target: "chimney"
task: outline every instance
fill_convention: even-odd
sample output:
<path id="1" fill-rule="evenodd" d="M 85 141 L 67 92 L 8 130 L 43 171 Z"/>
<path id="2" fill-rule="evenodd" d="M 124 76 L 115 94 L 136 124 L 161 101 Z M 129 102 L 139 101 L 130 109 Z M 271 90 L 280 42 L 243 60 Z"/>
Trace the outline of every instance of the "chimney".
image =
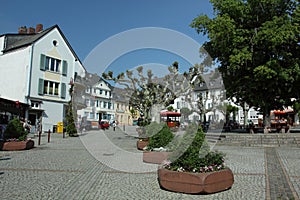
<path id="1" fill-rule="evenodd" d="M 27 30 L 27 33 L 30 34 L 34 34 L 35 33 L 35 29 L 33 27 L 29 27 Z"/>
<path id="2" fill-rule="evenodd" d="M 37 33 L 43 30 L 43 24 L 38 24 L 37 23 L 35 32 Z"/>
<path id="3" fill-rule="evenodd" d="M 26 26 L 23 26 L 18 28 L 18 33 L 21 34 L 26 34 L 27 33 L 27 29 Z"/>

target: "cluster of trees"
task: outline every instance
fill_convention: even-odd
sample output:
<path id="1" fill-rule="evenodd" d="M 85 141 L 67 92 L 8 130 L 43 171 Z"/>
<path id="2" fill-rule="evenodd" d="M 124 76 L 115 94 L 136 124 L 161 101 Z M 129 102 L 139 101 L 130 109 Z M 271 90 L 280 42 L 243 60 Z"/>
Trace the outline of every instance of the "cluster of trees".
<path id="1" fill-rule="evenodd" d="M 203 103 L 204 99 L 200 97 L 197 105 L 192 103 L 191 94 L 196 85 L 204 81 L 202 77 L 205 67 L 210 66 L 213 62 L 218 64 L 218 69 L 221 74 L 226 90 L 226 98 L 234 99 L 236 103 L 242 106 L 246 104 L 250 107 L 258 107 L 265 117 L 265 121 L 267 125 L 271 109 L 281 109 L 292 105 L 297 112 L 300 99 L 300 68 L 299 64 L 300 54 L 300 43 L 299 39 L 300 33 L 300 15 L 299 0 L 210 0 L 214 9 L 214 17 L 210 18 L 206 15 L 200 15 L 193 20 L 190 26 L 198 32 L 207 36 L 208 38 L 200 52 L 204 56 L 203 63 L 196 64 L 183 74 L 178 74 L 178 63 L 174 62 L 169 68 L 169 74 L 162 79 L 154 78 L 151 70 L 144 74 L 143 67 L 138 67 L 135 76 L 133 71 L 127 71 L 116 76 L 112 72 L 104 73 L 103 77 L 107 80 L 112 80 L 117 82 L 125 88 L 130 99 L 130 105 L 144 115 L 147 121 L 151 121 L 151 110 L 155 105 L 168 106 L 179 96 L 185 96 L 193 110 L 201 114 L 206 111 Z"/>
<path id="2" fill-rule="evenodd" d="M 126 90 L 125 96 L 129 101 L 129 105 L 134 109 L 144 116 L 144 120 L 146 124 L 154 120 L 153 118 L 158 118 L 159 114 L 162 109 L 167 109 L 169 105 L 173 103 L 176 98 L 180 96 L 189 96 L 193 90 L 194 85 L 190 82 L 197 82 L 202 81 L 200 73 L 198 73 L 200 65 L 195 66 L 190 69 L 190 71 L 185 73 L 184 75 L 179 73 L 179 69 L 178 62 L 174 62 L 171 66 L 168 67 L 169 73 L 165 76 L 160 78 L 154 77 L 154 76 L 151 70 L 149 70 L 145 73 L 142 66 L 136 68 L 136 71 L 131 70 L 127 70 L 126 73 L 121 73 L 116 76 L 115 77 L 112 71 L 102 74 L 102 77 L 107 80 L 111 80 L 118 84 Z"/>
<path id="3" fill-rule="evenodd" d="M 300 29 L 299 0 L 210 0 L 213 6 L 214 12 L 214 18 L 210 18 L 206 15 L 201 15 L 194 19 L 191 25 L 199 33 L 206 35 L 209 39 L 204 45 L 205 50 L 209 53 L 213 60 L 219 62 L 219 69 L 222 75 L 226 90 L 226 96 L 229 98 L 236 98 L 237 102 L 242 106 L 246 103 L 251 107 L 260 108 L 265 117 L 265 123 L 268 123 L 268 116 L 271 109 L 281 109 L 288 106 L 292 106 L 300 102 L 300 68 L 299 64 L 300 52 L 299 53 L 300 43 L 299 39 L 300 33 Z"/>

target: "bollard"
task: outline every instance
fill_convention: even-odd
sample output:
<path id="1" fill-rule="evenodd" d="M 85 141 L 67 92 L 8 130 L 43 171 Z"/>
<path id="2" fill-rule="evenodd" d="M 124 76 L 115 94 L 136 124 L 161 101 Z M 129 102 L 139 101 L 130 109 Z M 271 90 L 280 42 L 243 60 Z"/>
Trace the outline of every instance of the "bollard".
<path id="1" fill-rule="evenodd" d="M 50 143 L 50 128 L 48 131 L 48 143 Z"/>
<path id="2" fill-rule="evenodd" d="M 41 143 L 41 131 L 39 131 L 38 136 L 38 145 L 42 144 Z"/>
<path id="3" fill-rule="evenodd" d="M 125 123 L 123 126 L 123 131 L 125 131 Z"/>
<path id="4" fill-rule="evenodd" d="M 65 132 L 63 130 L 63 138 L 65 138 Z"/>

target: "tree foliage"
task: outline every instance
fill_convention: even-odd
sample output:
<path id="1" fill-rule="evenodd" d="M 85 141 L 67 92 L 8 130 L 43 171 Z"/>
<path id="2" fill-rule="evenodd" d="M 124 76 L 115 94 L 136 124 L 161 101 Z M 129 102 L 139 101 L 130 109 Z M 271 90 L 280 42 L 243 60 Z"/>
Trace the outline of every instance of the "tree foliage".
<path id="1" fill-rule="evenodd" d="M 265 115 L 269 114 L 271 109 L 278 109 L 284 106 L 292 105 L 291 98 L 295 98 L 299 102 L 299 80 L 300 76 L 299 57 L 299 39 L 300 33 L 299 22 L 299 2 L 291 0 L 211 0 L 214 10 L 215 18 L 210 18 L 206 15 L 201 15 L 194 19 L 191 25 L 197 32 L 208 36 L 209 41 L 205 42 L 204 47 L 213 59 L 217 61 L 220 65 L 219 69 L 222 74 L 227 93 L 227 98 L 237 97 L 237 102 L 242 105 L 246 102 L 248 105 L 261 108 Z"/>
<path id="2" fill-rule="evenodd" d="M 133 70 L 127 70 L 126 73 L 121 73 L 115 76 L 111 70 L 107 73 L 103 73 L 102 77 L 107 80 L 111 80 L 123 87 L 126 92 L 125 95 L 129 101 L 129 105 L 134 109 L 139 111 L 144 117 L 146 124 L 151 122 L 151 111 L 155 106 L 159 106 L 158 111 L 167 107 L 174 102 L 175 99 L 179 96 L 191 92 L 191 88 L 189 84 L 187 79 L 179 73 L 178 68 L 178 63 L 174 62 L 171 66 L 168 67 L 169 73 L 162 78 L 152 77 L 154 76 L 151 70 L 148 70 L 145 75 L 142 65 L 136 69 L 136 75 Z"/>
<path id="3" fill-rule="evenodd" d="M 68 103 L 68 106 L 66 116 L 67 125 L 66 127 L 66 131 L 69 136 L 74 137 L 78 136 L 77 131 L 75 124 L 74 118 L 73 105 L 72 99 L 73 97 L 73 89 L 74 85 L 71 85 L 70 90 L 69 88 L 69 93 L 71 97 L 71 99 Z"/>
<path id="4" fill-rule="evenodd" d="M 12 138 L 22 140 L 26 140 L 27 134 L 29 134 L 25 130 L 21 122 L 18 118 L 13 118 L 8 124 L 4 132 L 4 139 L 10 139 Z"/>

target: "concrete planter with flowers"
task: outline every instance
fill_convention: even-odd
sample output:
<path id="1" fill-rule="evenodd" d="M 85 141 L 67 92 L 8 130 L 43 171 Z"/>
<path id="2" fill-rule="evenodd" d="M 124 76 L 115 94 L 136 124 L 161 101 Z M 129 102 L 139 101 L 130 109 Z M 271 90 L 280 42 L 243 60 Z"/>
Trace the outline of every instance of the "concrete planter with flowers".
<path id="1" fill-rule="evenodd" d="M 184 148 L 176 148 L 174 153 L 162 164 L 158 170 L 158 181 L 161 188 L 169 191 L 193 194 L 209 194 L 219 192 L 230 189 L 234 182 L 234 177 L 232 172 L 229 168 L 225 166 L 224 159 L 225 155 L 223 153 L 211 151 L 205 139 L 205 135 L 200 127 L 196 125 L 190 125 L 187 129 L 185 134 L 181 140 L 176 146 Z"/>

